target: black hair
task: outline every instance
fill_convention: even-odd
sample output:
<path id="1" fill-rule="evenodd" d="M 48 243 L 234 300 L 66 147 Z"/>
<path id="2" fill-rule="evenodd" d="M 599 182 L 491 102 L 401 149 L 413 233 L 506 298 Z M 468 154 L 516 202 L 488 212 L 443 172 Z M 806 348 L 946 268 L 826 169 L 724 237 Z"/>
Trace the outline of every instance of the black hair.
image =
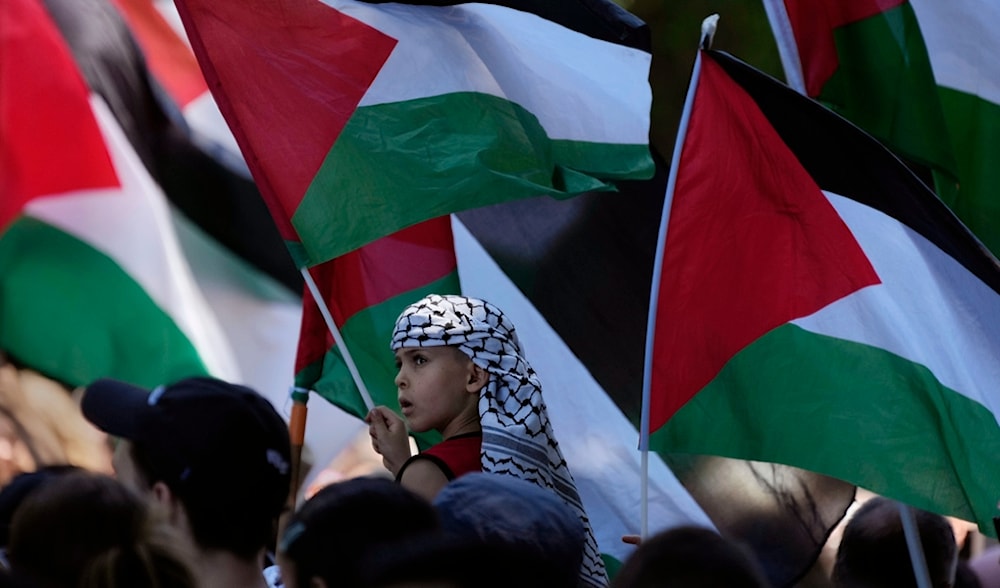
<path id="1" fill-rule="evenodd" d="M 16 578 L 27 579 L 29 585 L 41 588 L 195 588 L 196 584 L 190 565 L 190 560 L 169 525 L 151 510 L 145 500 L 109 476 L 85 471 L 62 474 L 31 493 L 17 510 L 12 523 L 9 550 L 11 569 Z"/>
<path id="2" fill-rule="evenodd" d="M 613 580 L 611 588 L 657 588 L 661 586 L 669 586 L 677 588 L 709 588 L 719 586 L 734 588 L 766 588 L 770 586 L 757 561 L 748 549 L 740 543 L 723 537 L 715 531 L 703 527 L 683 526 L 661 532 L 643 541 L 626 561 Z"/>
<path id="3" fill-rule="evenodd" d="M 353 588 L 361 585 L 365 557 L 377 550 L 393 550 L 410 541 L 422 540 L 439 534 L 439 525 L 436 512 L 430 503 L 415 493 L 388 479 L 376 477 L 360 477 L 332 484 L 323 488 L 302 505 L 289 519 L 279 544 L 279 554 L 295 563 L 297 586 L 308 586 L 312 577 L 320 577 L 330 586 Z"/>
<path id="4" fill-rule="evenodd" d="M 837 555 L 832 575 L 835 585 L 842 587 L 858 586 L 903 588 L 917 585 L 897 502 L 883 497 L 875 497 L 865 502 L 855 513 L 845 527 Z M 951 525 L 944 516 L 917 509 L 913 510 L 932 587 L 939 588 L 952 586 L 958 550 Z"/>

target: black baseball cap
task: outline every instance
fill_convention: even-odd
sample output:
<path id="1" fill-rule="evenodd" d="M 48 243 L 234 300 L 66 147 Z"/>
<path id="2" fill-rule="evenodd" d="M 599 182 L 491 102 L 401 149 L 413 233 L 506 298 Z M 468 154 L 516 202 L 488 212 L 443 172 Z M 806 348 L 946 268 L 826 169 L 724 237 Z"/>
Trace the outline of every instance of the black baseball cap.
<path id="1" fill-rule="evenodd" d="M 291 481 L 290 444 L 288 426 L 269 401 L 251 388 L 208 377 L 193 377 L 149 390 L 118 380 L 100 378 L 87 387 L 82 399 L 82 412 L 89 421 L 108 434 L 128 440 L 142 447 L 154 464 L 154 475 L 183 496 L 222 498 L 218 502 L 221 508 L 225 504 L 266 508 L 276 516 L 285 505 Z"/>

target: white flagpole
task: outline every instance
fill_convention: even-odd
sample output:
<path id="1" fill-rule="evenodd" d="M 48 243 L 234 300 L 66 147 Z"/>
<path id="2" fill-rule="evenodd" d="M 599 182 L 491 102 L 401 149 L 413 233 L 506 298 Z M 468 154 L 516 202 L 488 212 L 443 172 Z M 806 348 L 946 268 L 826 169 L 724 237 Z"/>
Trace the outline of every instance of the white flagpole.
<path id="1" fill-rule="evenodd" d="M 653 359 L 653 344 L 655 332 L 658 296 L 662 270 L 663 255 L 667 234 L 667 229 L 676 182 L 677 172 L 700 74 L 701 62 L 701 54 L 699 50 L 694 66 L 675 142 L 662 212 L 654 263 L 647 326 L 640 422 L 639 448 L 641 452 L 641 540 L 648 538 L 648 487 L 649 481 L 648 468 L 651 379 Z M 703 20 L 700 47 L 706 49 L 710 46 L 718 18 L 716 13 Z"/>
<path id="2" fill-rule="evenodd" d="M 343 338 L 320 292 L 307 267 L 301 267 L 300 271 L 310 292 L 316 303 L 327 326 L 333 336 L 337 346 L 357 388 L 365 403 L 367 409 L 371 410 L 375 405 L 361 377 Z"/>
<path id="3" fill-rule="evenodd" d="M 803 95 L 807 95 L 801 61 L 791 22 L 783 0 L 764 0 L 763 4 L 775 38 L 787 82 L 789 86 Z"/>

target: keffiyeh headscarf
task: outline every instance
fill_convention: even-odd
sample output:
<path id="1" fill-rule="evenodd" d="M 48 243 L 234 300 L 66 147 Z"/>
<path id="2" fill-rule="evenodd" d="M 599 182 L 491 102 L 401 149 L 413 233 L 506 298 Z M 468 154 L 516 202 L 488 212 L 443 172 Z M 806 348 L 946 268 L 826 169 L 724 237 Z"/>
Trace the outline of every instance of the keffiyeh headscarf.
<path id="1" fill-rule="evenodd" d="M 587 538 L 581 573 L 581 584 L 593 586 L 606 586 L 608 581 L 604 565 L 574 481 L 553 434 L 537 375 L 524 357 L 513 325 L 498 307 L 482 300 L 455 295 L 436 295 L 432 294 L 407 307 L 397 320 L 391 343 L 392 350 L 415 347 L 456 346 L 492 377 L 480 393 L 479 412 L 483 435 L 481 459 L 483 471 L 518 477 L 554 491 L 579 514 L 586 530 Z"/>

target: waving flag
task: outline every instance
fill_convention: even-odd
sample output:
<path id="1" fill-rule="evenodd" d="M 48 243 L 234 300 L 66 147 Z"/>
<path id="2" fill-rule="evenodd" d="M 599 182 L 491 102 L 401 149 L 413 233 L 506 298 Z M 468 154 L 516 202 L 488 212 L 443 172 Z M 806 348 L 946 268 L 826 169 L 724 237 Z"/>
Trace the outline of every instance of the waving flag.
<path id="1" fill-rule="evenodd" d="M 796 0 L 764 0 L 790 84 L 871 133 L 918 170 L 929 169 L 938 194 L 994 253 L 1000 253 L 1000 200 L 995 193 L 1000 177 L 1000 68 L 995 57 L 1000 49 L 1000 36 L 994 24 L 1000 21 L 1000 4 L 987 0 L 957 0 L 949 3 L 932 0 L 824 0 L 819 2 Z"/>
<path id="2" fill-rule="evenodd" d="M 208 373 L 236 379 L 239 373 L 224 337 L 193 280 L 170 223 L 168 206 L 102 99 L 90 94 L 66 45 L 42 5 L 32 0 L 13 0 L 0 7 L 0 101 L 5 106 L 0 116 L 0 277 L 0 347 L 21 362 L 66 383 L 80 385 L 102 376 L 112 376 L 149 386 L 190 375 Z"/>
<path id="3" fill-rule="evenodd" d="M 251 178 L 233 137 L 214 102 L 194 56 L 180 32 L 168 22 L 169 11 L 163 6 L 166 16 L 149 0 L 45 0 L 45 5 L 68 42 L 93 93 L 103 96 L 148 170 L 177 212 L 175 219 L 194 227 L 193 233 L 204 233 L 212 246 L 229 255 L 235 264 L 249 265 L 247 275 L 257 272 L 288 288 L 285 298 L 299 299 L 302 281 Z"/>
<path id="4" fill-rule="evenodd" d="M 881 144 L 829 110 L 727 55 L 702 51 L 692 85 L 661 233 L 660 271 L 653 284 L 657 304 L 651 315 L 649 393 L 651 445 L 662 450 L 729 456 L 793 465 L 839 478 L 924 509 L 975 521 L 983 532 L 991 534 L 1000 486 L 997 376 L 1000 372 L 1000 265 L 930 190 Z"/>
<path id="5" fill-rule="evenodd" d="M 529 356 L 542 377 L 559 440 L 565 446 L 596 452 L 597 438 L 606 442 L 601 455 L 613 453 L 619 457 L 597 459 L 602 468 L 613 462 L 621 469 L 610 477 L 628 481 L 622 485 L 597 476 L 592 481 L 598 496 L 616 496 L 614 512 L 625 514 L 617 525 L 597 525 L 597 531 L 639 533 L 640 518 L 635 493 L 642 486 L 638 447 L 644 342 L 653 262 L 668 167 L 665 163 L 653 181 L 619 183 L 621 199 L 594 193 L 567 200 L 540 198 L 511 202 L 457 214 L 473 241 L 489 255 L 489 264 L 464 254 L 462 231 L 455 231 L 463 290 L 485 296 L 498 296 L 508 279 L 522 296 L 507 296 L 498 303 L 515 319 L 519 329 L 552 329 L 555 338 L 526 343 Z M 721 534 L 749 545 L 775 586 L 793 586 L 814 565 L 828 537 L 854 500 L 854 486 L 833 478 L 787 466 L 700 455 L 661 452 L 650 456 L 657 503 L 670 503 L 675 487 L 660 478 L 657 468 L 664 460 L 700 507 L 691 522 L 699 522 L 704 511 Z M 650 531 L 678 525 L 683 519 L 652 508 L 648 519 Z M 616 539 L 610 542 L 598 535 L 599 544 L 617 559 L 631 552 Z M 584 458 L 578 466 L 567 453 L 576 478 L 600 468 Z M 560 416 L 587 412 L 584 403 L 602 418 L 560 421 Z M 566 413 L 559 412 L 558 400 L 573 404 Z M 499 278 L 485 271 L 495 264 Z M 567 398 L 557 396 L 566 389 Z"/>
<path id="6" fill-rule="evenodd" d="M 404 307 L 430 293 L 461 293 L 450 219 L 446 216 L 427 221 L 380 239 L 357 250 L 315 267 L 311 270 L 323 301 L 341 332 L 368 392 L 376 405 L 396 406 L 395 367 L 389 344 L 396 319 Z M 349 413 L 364 418 L 368 410 L 312 294 L 307 291 L 303 303 L 303 317 L 296 363 L 296 385 L 315 392 Z M 417 437 L 422 446 L 441 440 L 439 434 L 430 432 Z"/>
<path id="7" fill-rule="evenodd" d="M 430 218 L 494 202 L 539 195 L 562 196 L 612 188 L 610 180 L 651 176 L 652 164 L 647 145 L 650 92 L 647 80 L 650 54 L 580 34 L 535 15 L 496 5 L 414 6 L 333 0 L 328 4 L 315 0 L 235 2 L 182 1 L 177 4 L 200 64 L 282 232 L 302 265 L 313 265 L 340 256 L 378 238 Z"/>

